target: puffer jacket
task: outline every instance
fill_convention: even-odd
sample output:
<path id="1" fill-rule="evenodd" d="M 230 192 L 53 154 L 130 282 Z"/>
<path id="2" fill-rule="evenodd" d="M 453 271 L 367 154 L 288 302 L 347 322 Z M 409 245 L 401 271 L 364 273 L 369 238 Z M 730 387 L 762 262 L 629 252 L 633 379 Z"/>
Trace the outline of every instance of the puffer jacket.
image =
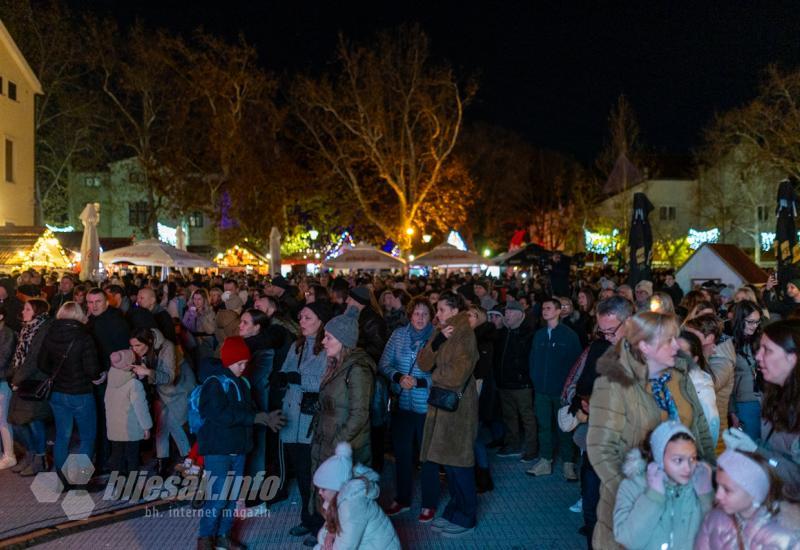
<path id="1" fill-rule="evenodd" d="M 113 368 L 109 370 L 105 395 L 106 429 L 108 440 L 120 442 L 139 441 L 144 438 L 144 431 L 151 429 L 153 425 L 147 402 L 143 385 L 130 370 Z"/>
<path id="2" fill-rule="evenodd" d="M 735 377 L 735 370 L 736 354 L 733 340 L 729 339 L 717 346 L 714 352 L 708 360 L 708 364 L 714 375 L 714 382 L 718 412 L 720 417 L 720 433 L 723 433 L 728 427 L 728 413 L 730 399 L 733 392 Z M 717 454 L 721 454 L 724 449 L 722 438 L 719 438 L 716 449 Z"/>
<path id="3" fill-rule="evenodd" d="M 472 467 L 474 463 L 474 444 L 478 427 L 478 396 L 476 383 L 472 374 L 479 358 L 479 354 L 474 332 L 470 326 L 467 312 L 461 312 L 448 320 L 446 324 L 455 328 L 450 338 L 444 338 L 437 329 L 417 357 L 417 362 L 423 371 L 432 372 L 432 386 L 463 393 L 456 410 L 451 412 L 429 406 L 425 422 L 420 455 L 421 462 L 429 461 L 444 465 L 460 467 Z"/>
<path id="4" fill-rule="evenodd" d="M 713 443 L 716 445 L 718 441 L 720 432 L 720 415 L 718 411 L 713 379 L 710 374 L 695 366 L 690 367 L 689 374 L 697 392 L 698 397 L 709 425 L 710 430 Z"/>
<path id="5" fill-rule="evenodd" d="M 92 380 L 98 380 L 104 368 L 98 359 L 95 343 L 84 324 L 72 319 L 57 319 L 52 322 L 48 336 L 38 357 L 38 368 L 49 377 L 58 369 L 54 380 L 53 391 L 68 394 L 88 394 L 93 392 Z"/>
<path id="6" fill-rule="evenodd" d="M 334 550 L 397 550 L 401 548 L 398 536 L 391 522 L 377 502 L 380 490 L 379 484 L 380 476 L 374 471 L 360 464 L 355 464 L 352 479 L 341 488 L 336 498 L 338 516 L 340 524 L 340 532 L 336 534 L 333 546 Z M 323 550 L 328 534 L 327 529 L 323 526 L 318 533 L 315 550 Z"/>
<path id="7" fill-rule="evenodd" d="M 784 493 L 800 502 L 800 433 L 794 433 L 774 430 L 770 422 L 762 418 L 761 433 L 761 438 L 757 452 L 773 462 L 775 471 L 784 483 Z"/>
<path id="8" fill-rule="evenodd" d="M 776 515 L 770 514 L 763 506 L 749 519 L 738 525 L 736 520 L 719 508 L 714 508 L 706 517 L 696 538 L 694 550 L 739 550 L 743 548 L 750 550 L 800 550 L 800 514 L 795 506 L 781 502 L 781 511 Z M 741 532 L 741 544 L 738 536 Z"/>
<path id="9" fill-rule="evenodd" d="M 597 522 L 593 535 L 593 547 L 607 549 L 620 548 L 613 537 L 613 510 L 618 487 L 622 479 L 622 467 L 626 453 L 631 449 L 639 446 L 651 430 L 667 418 L 667 414 L 660 409 L 651 393 L 647 391 L 648 367 L 634 359 L 629 350 L 627 342 L 623 341 L 616 347 L 612 347 L 598 360 L 597 371 L 600 376 L 596 379 L 590 401 L 589 427 L 587 435 L 587 450 L 590 461 L 601 480 L 600 499 L 597 510 Z M 712 465 L 716 463 L 714 448 L 708 425 L 694 387 L 687 373 L 689 360 L 680 353 L 671 372 L 680 385 L 682 398 L 691 405 L 693 417 L 690 428 L 697 443 L 699 457 Z"/>
<path id="10" fill-rule="evenodd" d="M 384 350 L 379 363 L 379 369 L 391 382 L 391 392 L 398 396 L 398 406 L 400 410 L 409 411 L 421 414 L 426 414 L 428 409 L 427 400 L 429 395 L 431 383 L 431 374 L 422 370 L 417 363 L 417 356 L 420 350 L 425 346 L 433 331 L 430 325 L 421 331 L 417 331 L 409 324 L 394 331 L 391 336 Z M 417 385 L 409 390 L 404 390 L 398 382 L 404 375 L 409 375 L 417 379 Z"/>
<path id="11" fill-rule="evenodd" d="M 614 535 L 618 543 L 630 550 L 659 550 L 663 548 L 690 549 L 705 515 L 712 506 L 714 495 L 713 490 L 704 495 L 697 494 L 692 483 L 680 485 L 666 477 L 664 485 L 666 491 L 662 494 L 648 487 L 645 473 L 647 465 L 639 449 L 633 449 L 627 454 L 623 470 L 626 477 L 619 485 L 614 511 Z"/>
<path id="12" fill-rule="evenodd" d="M 315 336 L 307 336 L 300 354 L 296 353 L 296 344 L 292 346 L 280 371 L 285 373 L 300 372 L 300 384 L 289 384 L 284 395 L 282 406 L 282 410 L 287 422 L 280 432 L 280 440 L 285 443 L 294 443 L 311 444 L 310 427 L 313 419 L 311 415 L 302 414 L 300 408 L 304 392 L 318 393 L 327 362 L 327 356 L 323 348 L 318 354 L 314 355 Z"/>
<path id="13" fill-rule="evenodd" d="M 349 442 L 353 450 L 353 461 L 368 465 L 371 460 L 370 435 L 370 411 L 373 393 L 376 367 L 370 356 L 363 349 L 357 348 L 349 354 L 328 379 L 322 381 L 319 392 L 320 409 L 313 422 L 313 433 L 311 453 L 312 473 L 324 461 L 333 455 L 337 444 L 341 442 Z"/>
<path id="14" fill-rule="evenodd" d="M 359 314 L 358 321 L 359 330 L 358 347 L 364 350 L 373 360 L 377 364 L 382 354 L 388 338 L 388 332 L 386 323 L 382 317 L 370 307 L 366 305 Z"/>

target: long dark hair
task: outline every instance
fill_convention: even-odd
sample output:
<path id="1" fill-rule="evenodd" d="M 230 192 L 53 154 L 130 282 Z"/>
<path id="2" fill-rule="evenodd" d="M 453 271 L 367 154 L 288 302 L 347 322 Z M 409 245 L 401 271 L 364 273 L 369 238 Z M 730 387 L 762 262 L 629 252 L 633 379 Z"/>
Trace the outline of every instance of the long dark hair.
<path id="1" fill-rule="evenodd" d="M 151 367 L 155 367 L 157 359 L 156 349 L 154 349 L 155 339 L 152 329 L 148 328 L 140 328 L 132 330 L 130 337 L 132 339 L 136 339 L 143 344 L 147 346 L 148 350 L 146 354 L 142 359 L 147 366 Z"/>
<path id="2" fill-rule="evenodd" d="M 251 308 L 243 312 L 249 314 L 252 320 L 253 324 L 259 327 L 259 333 L 264 334 L 269 326 L 271 321 L 267 314 L 255 308 Z"/>
<path id="3" fill-rule="evenodd" d="M 796 363 L 787 379 L 785 384 L 781 386 L 764 381 L 764 399 L 762 405 L 762 417 L 771 422 L 774 430 L 796 433 L 800 432 L 800 412 L 798 408 L 800 401 L 800 367 Z M 800 321 L 794 320 L 790 321 L 780 321 L 770 324 L 764 329 L 763 334 L 780 347 L 788 354 L 795 354 L 800 360 Z"/>
<path id="4" fill-rule="evenodd" d="M 453 291 L 449 290 L 441 293 L 438 301 L 443 301 L 451 308 L 456 309 L 460 312 L 466 310 L 468 305 L 463 295 Z"/>
<path id="5" fill-rule="evenodd" d="M 703 352 L 701 341 L 695 334 L 687 330 L 682 330 L 678 338 L 685 340 L 689 344 L 690 352 L 693 357 L 697 356 L 697 364 L 700 368 L 702 370 L 711 376 L 713 381 L 717 381 L 713 371 L 709 366 Z"/>
<path id="6" fill-rule="evenodd" d="M 320 318 L 320 325 L 315 336 L 314 346 L 312 351 L 315 356 L 319 354 L 323 349 L 323 342 L 325 331 L 325 324 Z M 299 355 L 303 349 L 306 341 L 306 337 L 300 330 L 296 340 L 295 353 Z M 302 308 L 304 309 L 308 309 L 313 312 L 310 308 Z M 315 317 L 316 313 L 314 313 Z"/>
<path id="7" fill-rule="evenodd" d="M 748 300 L 744 300 L 735 304 L 733 309 L 734 315 L 732 324 L 734 344 L 737 354 L 744 355 L 748 346 L 752 355 L 754 355 L 762 334 L 762 329 L 760 323 L 753 335 L 749 336 L 745 335 L 746 320 L 752 313 L 758 312 L 761 318 L 764 314 L 758 304 Z"/>

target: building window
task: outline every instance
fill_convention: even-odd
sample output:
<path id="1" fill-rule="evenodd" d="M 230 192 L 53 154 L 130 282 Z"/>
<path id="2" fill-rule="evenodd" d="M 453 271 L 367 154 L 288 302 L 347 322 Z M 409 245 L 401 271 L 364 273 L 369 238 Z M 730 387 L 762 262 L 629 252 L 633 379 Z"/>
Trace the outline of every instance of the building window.
<path id="1" fill-rule="evenodd" d="M 17 98 L 17 88 L 15 83 L 10 81 L 8 83 L 8 95 L 9 99 L 14 100 L 18 99 Z"/>
<path id="2" fill-rule="evenodd" d="M 148 205 L 146 201 L 129 202 L 129 225 L 135 227 L 142 227 L 148 224 L 149 210 Z"/>
<path id="3" fill-rule="evenodd" d="M 142 173 L 138 172 L 131 172 L 129 175 L 129 181 L 132 183 L 142 183 L 143 180 Z"/>
<path id="4" fill-rule="evenodd" d="M 663 206 L 659 208 L 659 219 L 663 221 L 671 221 L 676 219 L 676 207 L 672 206 Z"/>
<path id="5" fill-rule="evenodd" d="M 768 221 L 771 213 L 771 207 L 764 205 L 757 207 L 757 218 L 759 222 Z"/>
<path id="6" fill-rule="evenodd" d="M 189 215 L 188 219 L 189 227 L 202 228 L 204 224 L 204 218 L 202 212 L 194 212 Z"/>
<path id="7" fill-rule="evenodd" d="M 98 176 L 89 176 L 84 179 L 84 183 L 86 187 L 100 187 L 101 183 L 101 178 Z"/>
<path id="8" fill-rule="evenodd" d="M 4 154 L 5 164 L 5 182 L 14 182 L 14 142 L 7 138 L 5 140 Z"/>

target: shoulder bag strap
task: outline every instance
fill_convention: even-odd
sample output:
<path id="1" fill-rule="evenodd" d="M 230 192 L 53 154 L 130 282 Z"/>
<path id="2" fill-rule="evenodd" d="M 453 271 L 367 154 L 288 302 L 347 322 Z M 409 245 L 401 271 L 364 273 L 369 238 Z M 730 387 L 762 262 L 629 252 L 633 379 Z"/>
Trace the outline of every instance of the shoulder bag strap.
<path id="1" fill-rule="evenodd" d="M 74 344 L 75 340 L 73 340 L 69 345 L 60 362 L 58 366 L 49 378 L 52 380 L 54 380 L 60 371 L 64 364 Z"/>

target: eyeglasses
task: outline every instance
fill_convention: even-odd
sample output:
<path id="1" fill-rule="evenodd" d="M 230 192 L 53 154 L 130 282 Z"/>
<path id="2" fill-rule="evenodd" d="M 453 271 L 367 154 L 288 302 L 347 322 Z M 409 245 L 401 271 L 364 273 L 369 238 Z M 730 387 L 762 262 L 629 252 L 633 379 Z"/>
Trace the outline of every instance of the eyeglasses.
<path id="1" fill-rule="evenodd" d="M 745 319 L 745 323 L 750 326 L 757 326 L 761 324 L 761 319 L 753 320 L 749 319 Z"/>
<path id="2" fill-rule="evenodd" d="M 608 330 L 601 330 L 598 325 L 596 332 L 596 333 L 605 337 L 612 337 L 616 334 L 619 329 L 623 324 L 621 321 L 615 328 Z"/>

